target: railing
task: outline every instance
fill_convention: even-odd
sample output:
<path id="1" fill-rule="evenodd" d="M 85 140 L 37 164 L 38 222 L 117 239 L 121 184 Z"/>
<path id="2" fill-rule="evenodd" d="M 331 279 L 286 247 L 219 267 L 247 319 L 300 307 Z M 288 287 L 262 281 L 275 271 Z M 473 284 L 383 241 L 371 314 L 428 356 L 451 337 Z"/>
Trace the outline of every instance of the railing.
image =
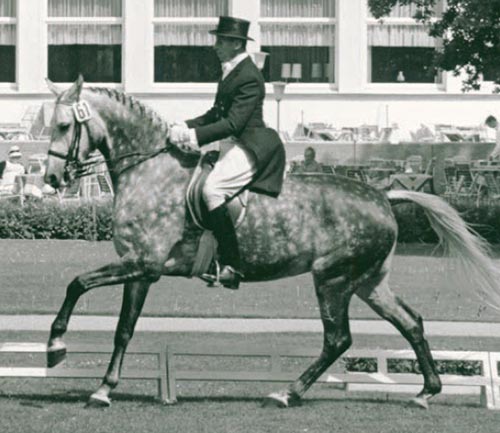
<path id="1" fill-rule="evenodd" d="M 165 403 L 175 403 L 177 398 L 176 385 L 178 381 L 224 381 L 247 382 L 290 382 L 296 379 L 301 372 L 291 371 L 284 364 L 283 359 L 315 358 L 319 353 L 318 349 L 293 347 L 287 348 L 269 347 L 207 346 L 199 347 L 168 345 L 165 346 L 147 347 L 132 346 L 128 351 L 129 355 L 152 355 L 157 359 L 158 367 L 151 369 L 124 369 L 122 379 L 150 379 L 158 382 L 159 398 Z M 351 389 L 351 385 L 356 385 L 356 389 L 389 392 L 401 392 L 401 385 L 423 385 L 423 378 L 421 374 L 391 372 L 390 361 L 415 360 L 415 354 L 409 350 L 350 350 L 343 359 L 355 358 L 372 359 L 372 372 L 355 372 L 351 371 L 335 372 L 328 371 L 319 378 L 318 383 L 326 383 L 338 385 L 347 384 L 347 389 Z M 461 394 L 471 387 L 480 389 L 480 403 L 489 409 L 500 410 L 500 380 L 498 372 L 498 365 L 500 361 L 500 352 L 454 351 L 434 351 L 433 355 L 436 361 L 447 360 L 473 363 L 481 368 L 472 369 L 467 375 L 451 374 L 440 374 L 445 392 Z M 60 366 L 50 369 L 43 367 L 17 367 L 0 367 L 0 377 L 100 378 L 105 374 L 104 368 L 67 368 Z M 175 367 L 181 357 L 250 358 L 260 361 L 259 371 L 240 370 L 232 371 L 226 368 L 211 369 L 197 368 Z M 0 353 L 46 353 L 46 345 L 41 343 L 2 343 L 0 347 Z M 69 358 L 74 353 L 99 354 L 112 352 L 110 346 L 71 345 L 69 349 Z"/>

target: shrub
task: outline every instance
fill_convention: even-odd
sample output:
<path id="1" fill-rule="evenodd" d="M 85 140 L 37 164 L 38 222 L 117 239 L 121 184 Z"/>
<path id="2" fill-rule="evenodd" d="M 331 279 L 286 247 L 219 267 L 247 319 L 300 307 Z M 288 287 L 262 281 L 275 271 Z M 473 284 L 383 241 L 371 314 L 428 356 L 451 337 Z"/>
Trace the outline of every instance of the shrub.
<path id="1" fill-rule="evenodd" d="M 112 236 L 112 204 L 111 200 L 83 203 L 73 202 L 62 204 L 56 201 L 29 201 L 22 207 L 17 203 L 2 201 L 0 205 L 0 238 L 43 239 L 64 239 L 109 240 Z M 478 204 L 473 200 L 459 200 L 451 203 L 459 212 L 464 219 L 482 236 L 492 244 L 500 244 L 500 203 L 485 204 Z M 412 204 L 400 204 L 393 207 L 399 228 L 398 239 L 399 243 L 437 243 L 437 238 L 429 224 L 422 209 Z"/>
<path id="2" fill-rule="evenodd" d="M 476 232 L 492 244 L 500 244 L 500 202 L 496 203 L 491 203 L 483 202 L 477 203 L 476 199 L 458 199 L 449 202 L 458 211 L 461 216 L 471 227 Z M 403 243 L 437 243 L 437 238 L 428 221 L 422 208 L 412 204 L 400 204 L 393 207 L 394 212 L 398 223 L 398 242 Z"/>
<path id="3" fill-rule="evenodd" d="M 443 360 L 436 360 L 436 367 L 439 374 L 446 374 L 466 376 L 481 375 L 482 371 L 482 363 L 479 361 L 465 361 Z M 418 362 L 412 359 L 388 359 L 387 364 L 387 369 L 388 373 L 400 373 L 421 374 L 420 368 Z M 358 372 L 373 373 L 377 371 L 377 361 L 373 358 L 353 358 L 344 358 L 346 371 L 351 372 Z"/>
<path id="4" fill-rule="evenodd" d="M 112 236 L 112 207 L 109 201 L 97 201 L 86 203 L 67 203 L 63 204 L 53 201 L 29 201 L 22 207 L 15 203 L 4 202 L 0 207 L 0 238 L 35 239 L 72 239 L 95 240 L 109 240 Z"/>

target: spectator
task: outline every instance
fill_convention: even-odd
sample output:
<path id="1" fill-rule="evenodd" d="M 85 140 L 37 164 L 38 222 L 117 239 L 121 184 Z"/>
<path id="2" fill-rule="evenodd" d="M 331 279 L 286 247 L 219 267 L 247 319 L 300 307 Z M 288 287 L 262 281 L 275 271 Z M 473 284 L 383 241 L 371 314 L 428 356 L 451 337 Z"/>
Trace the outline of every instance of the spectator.
<path id="1" fill-rule="evenodd" d="M 298 166 L 296 172 L 299 173 L 321 173 L 323 172 L 321 164 L 315 160 L 316 154 L 315 150 L 311 147 L 307 147 L 304 152 L 304 159 L 302 163 Z"/>
<path id="2" fill-rule="evenodd" d="M 22 163 L 22 154 L 20 150 L 19 146 L 15 145 L 10 148 L 8 155 L 8 160 L 0 162 L 0 193 L 5 193 L 9 194 L 14 192 L 15 180 L 16 176 L 20 175 L 25 174 L 26 171 L 24 166 Z"/>
<path id="3" fill-rule="evenodd" d="M 499 159 L 500 155 L 500 124 L 496 118 L 495 116 L 490 115 L 486 118 L 485 122 L 486 126 L 496 130 L 495 139 L 496 145 L 492 152 L 489 156 L 490 159 Z"/>

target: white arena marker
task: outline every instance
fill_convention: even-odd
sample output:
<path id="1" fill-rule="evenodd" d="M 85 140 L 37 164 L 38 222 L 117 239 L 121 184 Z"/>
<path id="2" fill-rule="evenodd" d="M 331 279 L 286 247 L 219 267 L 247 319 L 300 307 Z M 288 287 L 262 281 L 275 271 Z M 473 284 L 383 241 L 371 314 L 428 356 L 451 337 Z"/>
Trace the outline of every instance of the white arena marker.
<path id="1" fill-rule="evenodd" d="M 47 368 L 13 367 L 0 367 L 0 377 L 47 377 Z"/>
<path id="2" fill-rule="evenodd" d="M 12 342 L 0 343 L 0 352 L 46 352 L 47 348 L 46 344 L 42 343 L 34 343 Z"/>
<path id="3" fill-rule="evenodd" d="M 384 374 L 382 373 L 370 373 L 369 376 L 370 377 L 377 381 L 377 382 L 387 384 L 393 384 L 397 383 L 396 381 L 390 378 Z"/>
<path id="4" fill-rule="evenodd" d="M 326 382 L 329 383 L 343 383 L 344 381 L 332 375 L 328 375 L 326 379 Z"/>

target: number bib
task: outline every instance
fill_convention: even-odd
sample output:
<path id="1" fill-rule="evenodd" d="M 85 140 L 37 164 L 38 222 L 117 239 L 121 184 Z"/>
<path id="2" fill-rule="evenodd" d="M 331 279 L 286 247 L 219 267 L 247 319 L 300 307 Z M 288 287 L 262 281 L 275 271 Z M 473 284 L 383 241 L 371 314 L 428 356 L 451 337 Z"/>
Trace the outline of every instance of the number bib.
<path id="1" fill-rule="evenodd" d="M 90 120 L 92 116 L 91 115 L 90 108 L 89 104 L 85 101 L 80 101 L 73 104 L 72 107 L 76 120 L 80 123 Z"/>

